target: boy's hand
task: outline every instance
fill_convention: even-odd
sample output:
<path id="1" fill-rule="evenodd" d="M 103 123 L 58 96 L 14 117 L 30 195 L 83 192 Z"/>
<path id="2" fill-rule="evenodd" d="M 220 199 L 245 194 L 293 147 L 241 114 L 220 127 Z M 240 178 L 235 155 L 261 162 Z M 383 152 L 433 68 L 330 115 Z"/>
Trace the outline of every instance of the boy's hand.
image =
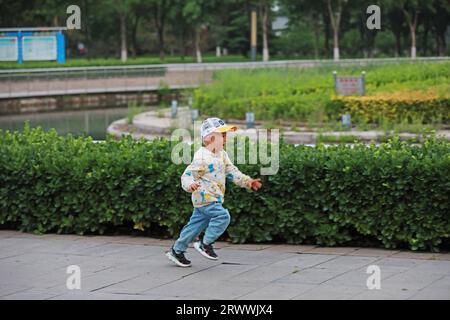
<path id="1" fill-rule="evenodd" d="M 257 178 L 258 179 L 252 179 L 248 182 L 248 186 L 251 188 L 256 191 L 257 190 L 261 188 L 262 186 L 261 179 Z"/>
<path id="2" fill-rule="evenodd" d="M 189 186 L 188 191 L 191 192 L 192 192 L 196 190 L 200 187 L 200 183 L 196 182 L 194 182 Z"/>

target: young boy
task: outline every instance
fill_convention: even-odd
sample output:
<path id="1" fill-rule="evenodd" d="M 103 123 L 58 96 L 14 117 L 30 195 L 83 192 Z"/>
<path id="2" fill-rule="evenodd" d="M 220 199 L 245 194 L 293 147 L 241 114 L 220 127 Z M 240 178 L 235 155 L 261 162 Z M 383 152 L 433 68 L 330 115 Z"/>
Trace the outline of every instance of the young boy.
<path id="1" fill-rule="evenodd" d="M 218 118 L 208 118 L 201 125 L 201 137 L 204 145 L 195 154 L 192 162 L 185 170 L 181 178 L 182 188 L 186 191 L 192 193 L 193 213 L 187 225 L 183 227 L 179 237 L 171 249 L 166 255 L 169 259 L 179 266 L 188 268 L 192 263 L 184 257 L 184 253 L 191 242 L 206 228 L 203 240 L 194 243 L 194 248 L 208 259 L 217 260 L 218 256 L 214 251 L 212 244 L 220 237 L 229 225 L 230 217 L 228 210 L 222 207 L 225 191 L 225 180 L 229 179 L 239 186 L 249 189 L 258 190 L 262 185 L 260 179 L 253 179 L 239 171 L 232 163 L 223 148 L 226 142 L 226 132 L 236 130 L 235 126 L 226 125 L 224 121 Z"/>

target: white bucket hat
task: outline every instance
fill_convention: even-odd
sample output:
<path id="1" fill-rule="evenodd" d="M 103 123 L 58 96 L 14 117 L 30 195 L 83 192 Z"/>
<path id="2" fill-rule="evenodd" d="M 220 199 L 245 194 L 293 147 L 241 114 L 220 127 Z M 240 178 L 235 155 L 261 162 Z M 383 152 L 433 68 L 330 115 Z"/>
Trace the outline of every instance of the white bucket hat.
<path id="1" fill-rule="evenodd" d="M 236 131 L 237 127 L 236 126 L 228 125 L 222 120 L 218 118 L 209 118 L 205 120 L 204 120 L 201 126 L 201 138 L 203 139 L 208 135 L 214 132 L 218 132 L 221 133 L 229 131 Z"/>

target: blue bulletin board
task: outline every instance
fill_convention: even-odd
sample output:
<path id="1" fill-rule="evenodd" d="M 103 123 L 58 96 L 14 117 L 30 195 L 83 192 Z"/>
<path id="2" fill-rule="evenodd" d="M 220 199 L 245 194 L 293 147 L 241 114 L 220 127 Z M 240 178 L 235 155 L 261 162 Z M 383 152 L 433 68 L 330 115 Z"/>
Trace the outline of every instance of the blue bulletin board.
<path id="1" fill-rule="evenodd" d="M 59 63 L 65 63 L 65 39 L 62 31 L 66 28 L 23 28 L 17 29 L 9 28 L 5 28 L 0 30 L 0 61 L 16 61 L 20 64 L 24 61 L 50 61 L 55 60 Z"/>

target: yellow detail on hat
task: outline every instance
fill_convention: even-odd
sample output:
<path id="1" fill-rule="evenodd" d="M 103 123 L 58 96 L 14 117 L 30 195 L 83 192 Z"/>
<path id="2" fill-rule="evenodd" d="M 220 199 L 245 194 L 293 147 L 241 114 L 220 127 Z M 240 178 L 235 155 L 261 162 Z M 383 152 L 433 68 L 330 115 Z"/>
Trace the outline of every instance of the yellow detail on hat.
<path id="1" fill-rule="evenodd" d="M 220 127 L 214 130 L 214 132 L 222 133 L 230 131 L 236 131 L 238 127 L 230 125 L 226 125 L 221 127 Z"/>

